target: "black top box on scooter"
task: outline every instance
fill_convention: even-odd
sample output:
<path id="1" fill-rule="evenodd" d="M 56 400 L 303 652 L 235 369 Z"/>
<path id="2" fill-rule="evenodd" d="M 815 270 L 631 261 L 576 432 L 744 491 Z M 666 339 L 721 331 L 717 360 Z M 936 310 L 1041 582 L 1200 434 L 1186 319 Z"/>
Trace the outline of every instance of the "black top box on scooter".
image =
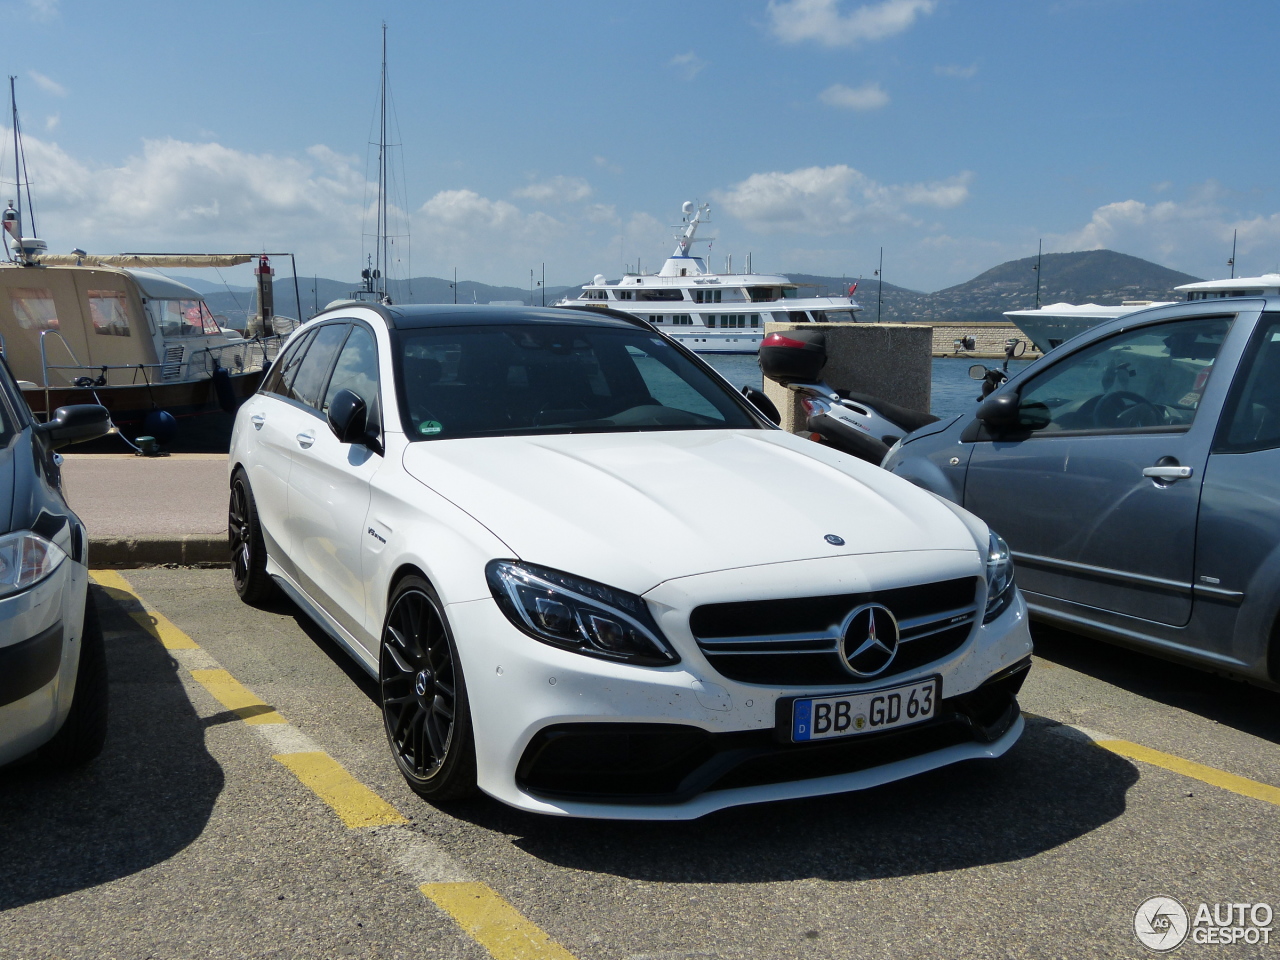
<path id="1" fill-rule="evenodd" d="M 793 382 L 816 382 L 827 358 L 825 336 L 824 332 L 809 330 L 793 330 L 785 333 L 770 333 L 764 340 L 759 349 L 758 356 L 759 365 L 765 377 L 783 385 Z"/>

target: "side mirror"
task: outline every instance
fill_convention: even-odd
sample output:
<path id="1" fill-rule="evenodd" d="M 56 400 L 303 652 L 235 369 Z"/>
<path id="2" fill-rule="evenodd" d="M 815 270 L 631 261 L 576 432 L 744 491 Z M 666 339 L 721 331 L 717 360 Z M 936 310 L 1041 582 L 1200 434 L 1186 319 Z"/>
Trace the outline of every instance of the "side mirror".
<path id="1" fill-rule="evenodd" d="M 978 381 L 983 380 L 986 376 L 989 370 L 981 363 L 971 365 L 968 369 L 968 376 L 973 380 Z"/>
<path id="2" fill-rule="evenodd" d="M 1017 394 L 1009 393 L 993 395 L 981 403 L 975 416 L 990 428 L 999 430 L 1019 426 L 1019 410 L 1020 402 Z"/>
<path id="3" fill-rule="evenodd" d="M 366 443 L 368 414 L 365 401 L 350 389 L 341 389 L 330 402 L 327 414 L 327 422 L 335 437 L 342 443 Z"/>
<path id="4" fill-rule="evenodd" d="M 52 419 L 36 426 L 36 430 L 46 438 L 55 449 L 77 442 L 95 439 L 105 435 L 109 432 L 111 425 L 109 412 L 105 407 L 95 404 L 76 404 L 57 408 Z"/>
<path id="5" fill-rule="evenodd" d="M 764 392 L 748 385 L 744 385 L 741 389 L 743 396 L 767 419 L 775 425 L 780 425 L 781 415 L 773 403 Z"/>

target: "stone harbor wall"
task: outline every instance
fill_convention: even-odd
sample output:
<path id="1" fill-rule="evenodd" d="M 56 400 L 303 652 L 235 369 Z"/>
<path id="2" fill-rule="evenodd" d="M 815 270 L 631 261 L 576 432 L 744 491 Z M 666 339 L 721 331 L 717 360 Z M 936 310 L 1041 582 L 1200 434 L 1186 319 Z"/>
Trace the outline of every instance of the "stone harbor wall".
<path id="1" fill-rule="evenodd" d="M 980 359 L 1003 359 L 1005 355 L 1005 341 L 1013 336 L 1026 341 L 1026 358 L 1039 357 L 1040 353 L 1025 334 L 1013 323 L 1006 321 L 994 322 L 935 322 L 931 324 L 933 332 L 932 343 L 932 355 L 936 357 L 948 357 L 959 356 Z M 957 349 L 955 342 L 971 336 L 975 342 L 973 350 Z"/>
<path id="2" fill-rule="evenodd" d="M 765 334 L 802 330 L 817 330 L 826 334 L 828 361 L 820 376 L 833 387 L 868 394 L 911 409 L 926 411 L 930 410 L 931 386 L 932 339 L 929 325 L 894 323 L 808 323 L 766 322 Z M 765 378 L 764 391 L 782 414 L 781 427 L 790 432 L 803 432 L 806 419 L 796 393 Z"/>

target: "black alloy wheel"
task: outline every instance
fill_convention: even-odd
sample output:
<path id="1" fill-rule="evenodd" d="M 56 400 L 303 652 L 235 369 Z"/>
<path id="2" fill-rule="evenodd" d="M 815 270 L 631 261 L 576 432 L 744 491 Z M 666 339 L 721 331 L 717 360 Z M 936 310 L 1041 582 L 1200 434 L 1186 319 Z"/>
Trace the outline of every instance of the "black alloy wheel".
<path id="1" fill-rule="evenodd" d="M 400 581 L 393 595 L 381 637 L 379 670 L 382 709 L 387 737 L 400 770 L 412 788 L 428 800 L 439 801 L 467 796 L 475 792 L 476 772 L 471 722 L 464 680 L 455 645 L 434 589 L 424 580 L 413 575 Z"/>
<path id="2" fill-rule="evenodd" d="M 244 602 L 256 605 L 274 597 L 277 588 L 266 571 L 267 554 L 254 499 L 245 473 L 241 468 L 233 475 L 228 512 L 228 535 L 232 566 L 233 583 L 237 593 Z"/>

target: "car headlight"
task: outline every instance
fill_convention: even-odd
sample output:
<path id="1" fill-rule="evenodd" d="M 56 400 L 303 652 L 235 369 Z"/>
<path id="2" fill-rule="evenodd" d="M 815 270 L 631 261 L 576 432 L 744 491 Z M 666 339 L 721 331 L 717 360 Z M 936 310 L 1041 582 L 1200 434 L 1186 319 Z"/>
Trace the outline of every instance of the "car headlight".
<path id="1" fill-rule="evenodd" d="M 492 560 L 486 567 L 486 576 L 494 598 L 508 619 L 518 628 L 538 641 L 589 656 L 644 665 L 668 665 L 680 659 L 670 647 L 640 597 L 554 570 L 508 560 Z"/>
<path id="2" fill-rule="evenodd" d="M 20 531 L 0 537 L 0 596 L 16 593 L 33 585 L 50 575 L 66 557 L 66 553 L 54 543 L 30 531 Z"/>
<path id="3" fill-rule="evenodd" d="M 1010 550 L 1003 538 L 993 531 L 989 531 L 989 543 L 986 561 L 986 577 L 988 588 L 987 602 L 983 623 L 989 623 L 1005 611 L 1012 602 L 1015 594 L 1014 581 L 1014 569 Z"/>

